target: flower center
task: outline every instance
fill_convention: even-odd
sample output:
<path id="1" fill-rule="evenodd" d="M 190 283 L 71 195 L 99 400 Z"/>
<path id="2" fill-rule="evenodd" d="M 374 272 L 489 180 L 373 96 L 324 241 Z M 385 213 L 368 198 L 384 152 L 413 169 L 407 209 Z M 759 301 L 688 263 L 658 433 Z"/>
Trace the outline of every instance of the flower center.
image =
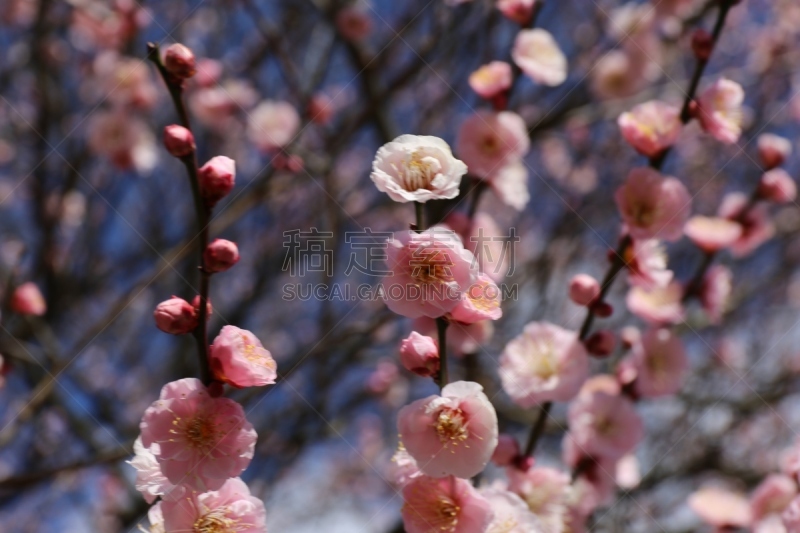
<path id="1" fill-rule="evenodd" d="M 460 511 L 460 507 L 454 501 L 447 497 L 441 496 L 437 502 L 436 511 L 436 515 L 435 525 L 441 524 L 438 529 L 441 531 L 455 531 L 458 521 Z"/>
<path id="2" fill-rule="evenodd" d="M 459 409 L 455 409 L 446 407 L 439 411 L 436 421 L 435 428 L 439 436 L 440 441 L 446 446 L 449 444 L 456 446 L 467 439 L 469 435 L 465 418 L 463 412 Z"/>
<path id="3" fill-rule="evenodd" d="M 203 415 L 188 419 L 184 427 L 184 435 L 186 440 L 190 446 L 198 450 L 207 451 L 211 449 L 215 444 L 217 439 L 218 429 L 213 420 Z"/>
<path id="4" fill-rule="evenodd" d="M 447 251 L 434 248 L 420 248 L 415 252 L 413 257 L 410 262 L 410 266 L 413 268 L 411 276 L 418 284 L 429 284 L 453 281 L 453 277 L 451 271 L 453 264 Z"/>
<path id="5" fill-rule="evenodd" d="M 413 192 L 422 189 L 430 190 L 433 181 L 440 172 L 442 168 L 441 163 L 435 157 L 427 156 L 422 152 L 418 150 L 412 153 L 406 160 L 403 170 L 397 173 L 401 176 L 402 181 L 401 185 L 406 191 Z"/>
<path id="6" fill-rule="evenodd" d="M 237 521 L 231 519 L 225 516 L 224 511 L 220 510 L 214 510 L 195 521 L 193 528 L 193 533 L 235 533 L 237 524 Z"/>
<path id="7" fill-rule="evenodd" d="M 535 343 L 530 347 L 531 355 L 531 371 L 542 380 L 548 380 L 557 374 L 558 366 L 558 361 L 551 342 L 540 341 Z"/>
<path id="8" fill-rule="evenodd" d="M 249 340 L 248 336 L 241 335 L 243 346 L 244 357 L 251 363 L 271 369 L 274 369 L 276 365 L 275 361 L 271 358 L 265 355 L 266 350 L 257 346 Z"/>

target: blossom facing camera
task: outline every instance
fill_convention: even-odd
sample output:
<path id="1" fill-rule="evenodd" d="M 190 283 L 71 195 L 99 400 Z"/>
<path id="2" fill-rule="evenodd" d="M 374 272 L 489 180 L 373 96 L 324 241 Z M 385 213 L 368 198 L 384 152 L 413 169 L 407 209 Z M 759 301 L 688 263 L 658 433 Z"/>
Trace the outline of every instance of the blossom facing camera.
<path id="1" fill-rule="evenodd" d="M 655 157 L 674 144 L 680 135 L 682 124 L 679 117 L 679 110 L 675 107 L 660 101 L 650 101 L 636 106 L 631 111 L 623 113 L 617 121 L 624 138 L 633 148 L 646 157 Z"/>
<path id="2" fill-rule="evenodd" d="M 380 192 L 386 193 L 394 201 L 403 203 L 412 201 L 424 203 L 430 200 L 455 198 L 458 194 L 461 179 L 467 171 L 467 166 L 461 161 L 453 156 L 449 145 L 438 137 L 426 136 L 403 135 L 379 148 L 374 160 L 370 177 Z"/>
<path id="3" fill-rule="evenodd" d="M 559 47 L 551 33 L 541 29 L 526 29 L 520 31 L 517 36 L 512 51 L 512 58 L 519 68 L 530 78 L 535 82 L 549 86 L 559 86 L 567 79 L 567 58 Z"/>
<path id="4" fill-rule="evenodd" d="M 176 43 L 169 46 L 166 50 L 164 56 L 164 67 L 175 79 L 182 80 L 190 78 L 196 74 L 197 70 L 195 56 L 191 49 L 180 43 Z"/>
<path id="5" fill-rule="evenodd" d="M 406 533 L 431 533 L 431 531 L 453 533 L 485 533 L 494 517 L 491 505 L 472 485 L 468 480 L 451 477 L 437 478 L 424 475 L 413 478 L 402 490 L 404 502 L 401 512 Z"/>
<path id="6" fill-rule="evenodd" d="M 502 311 L 500 305 L 500 289 L 489 276 L 480 273 L 474 283 L 465 291 L 459 304 L 450 312 L 450 316 L 456 321 L 465 324 L 471 324 L 485 320 L 497 320 L 502 317 Z"/>
<path id="7" fill-rule="evenodd" d="M 569 298 L 575 303 L 582 306 L 589 306 L 595 299 L 599 297 L 601 290 L 599 282 L 591 276 L 586 274 L 576 274 L 571 280 L 569 284 Z"/>
<path id="8" fill-rule="evenodd" d="M 722 78 L 704 90 L 700 95 L 697 101 L 697 115 L 703 129 L 719 141 L 726 144 L 732 144 L 737 142 L 742 132 L 742 125 L 743 113 L 742 108 L 745 94 L 740 84 L 727 79 Z"/>
<path id="9" fill-rule="evenodd" d="M 401 341 L 400 350 L 400 360 L 403 366 L 411 372 L 423 377 L 434 377 L 439 373 L 440 361 L 438 343 L 433 338 L 419 334 L 418 332 L 414 331 L 405 339 Z"/>
<path id="10" fill-rule="evenodd" d="M 183 126 L 177 125 L 169 125 L 164 128 L 163 142 L 169 154 L 175 157 L 180 158 L 190 155 L 195 151 L 196 147 L 195 141 L 192 132 Z"/>
<path id="11" fill-rule="evenodd" d="M 468 81 L 471 88 L 481 97 L 485 99 L 491 99 L 509 89 L 513 79 L 511 66 L 507 63 L 503 61 L 494 61 L 482 66 L 471 74 Z"/>
<path id="12" fill-rule="evenodd" d="M 266 532 L 266 511 L 262 501 L 251 495 L 249 488 L 242 480 L 237 477 L 226 480 L 219 490 L 202 493 L 193 493 L 185 498 L 173 501 L 163 501 L 162 508 L 165 532 L 213 532 L 262 533 Z"/>
<path id="13" fill-rule="evenodd" d="M 216 156 L 210 160 L 198 170 L 198 176 L 201 194 L 209 206 L 213 206 L 220 200 L 230 193 L 235 184 L 235 161 L 225 156 Z"/>
<path id="14" fill-rule="evenodd" d="M 275 383 L 277 376 L 277 364 L 269 351 L 265 349 L 260 341 L 249 331 L 228 325 L 223 328 L 212 344 L 209 355 L 209 363 L 216 379 L 238 388 L 261 386 Z"/>
<path id="15" fill-rule="evenodd" d="M 190 303 L 183 299 L 173 296 L 171 299 L 164 301 L 157 305 L 153 315 L 157 326 L 160 330 L 173 335 L 182 335 L 191 332 L 197 327 L 198 321 L 197 311 Z"/>
<path id="16" fill-rule="evenodd" d="M 398 430 L 407 451 L 417 462 L 422 472 L 428 476 L 436 477 L 455 476 L 461 478 L 470 478 L 483 470 L 493 454 L 498 441 L 498 422 L 495 410 L 484 393 L 481 386 L 474 382 L 459 381 L 446 385 L 441 392 L 441 396 L 433 395 L 414 402 L 402 408 L 398 415 Z"/>
<path id="17" fill-rule="evenodd" d="M 500 358 L 500 376 L 503 388 L 515 403 L 524 408 L 530 408 L 548 401 L 568 401 L 575 397 L 588 375 L 589 369 L 588 355 L 583 344 L 579 341 L 576 333 L 546 322 L 533 322 L 525 326 L 523 333 L 507 344 Z"/>
<path id="18" fill-rule="evenodd" d="M 47 307 L 44 297 L 36 284 L 32 282 L 27 282 L 18 286 L 14 291 L 11 297 L 10 307 L 13 312 L 23 315 L 41 316 L 46 313 Z"/>
<path id="19" fill-rule="evenodd" d="M 674 177 L 664 177 L 653 168 L 645 167 L 632 169 L 625 182 L 616 192 L 614 197 L 617 206 L 631 236 L 636 239 L 658 238 L 673 241 L 679 239 L 683 232 L 683 226 L 689 216 L 691 207 L 691 197 L 682 183 Z"/>
<path id="20" fill-rule="evenodd" d="M 193 378 L 185 378 L 166 384 L 162 389 L 159 398 L 145 412 L 140 425 L 142 444 L 153 452 L 165 477 L 170 483 L 185 485 L 193 490 L 201 492 L 220 489 L 228 479 L 239 475 L 249 464 L 253 456 L 257 436 L 252 426 L 246 419 L 242 406 L 231 399 L 211 396 L 200 380 Z"/>
<path id="21" fill-rule="evenodd" d="M 240 258 L 237 245 L 234 242 L 223 239 L 214 239 L 206 248 L 204 252 L 204 268 L 208 271 L 214 273 L 223 272 L 231 268 L 238 262 Z"/>

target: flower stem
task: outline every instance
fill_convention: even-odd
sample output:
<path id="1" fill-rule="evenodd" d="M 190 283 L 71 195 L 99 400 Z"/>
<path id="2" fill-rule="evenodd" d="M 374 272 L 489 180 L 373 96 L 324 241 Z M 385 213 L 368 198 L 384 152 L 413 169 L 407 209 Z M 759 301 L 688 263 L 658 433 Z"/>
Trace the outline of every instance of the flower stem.
<path id="1" fill-rule="evenodd" d="M 440 365 L 437 382 L 441 390 L 448 384 L 447 348 L 446 343 L 446 333 L 449 323 L 444 317 L 438 317 L 436 321 L 438 337 Z"/>
<path id="2" fill-rule="evenodd" d="M 546 402 L 540 406 L 540 407 L 538 416 L 531 430 L 524 452 L 524 457 L 531 457 L 534 453 L 538 442 L 544 430 L 549 413 L 552 407 L 552 402 Z"/>
<path id="3" fill-rule="evenodd" d="M 419 202 L 415 202 L 416 226 L 415 230 L 418 234 L 426 230 L 425 221 L 425 207 L 423 203 Z"/>

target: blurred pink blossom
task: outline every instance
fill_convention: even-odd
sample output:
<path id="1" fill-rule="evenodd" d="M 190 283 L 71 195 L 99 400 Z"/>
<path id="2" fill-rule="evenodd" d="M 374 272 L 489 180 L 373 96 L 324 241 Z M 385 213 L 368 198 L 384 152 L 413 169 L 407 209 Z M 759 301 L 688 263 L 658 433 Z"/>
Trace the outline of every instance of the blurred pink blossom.
<path id="1" fill-rule="evenodd" d="M 593 391 L 587 393 L 581 392 L 569 406 L 568 417 L 570 432 L 576 444 L 588 457 L 618 459 L 635 448 L 643 436 L 643 424 L 632 402 L 626 396 L 610 394 L 604 391 Z"/>
<path id="2" fill-rule="evenodd" d="M 645 157 L 653 157 L 658 155 L 675 143 L 679 136 L 682 128 L 678 108 L 660 101 L 650 101 L 638 105 L 628 112 L 623 113 L 617 120 L 623 136 L 630 145 Z"/>
<path id="3" fill-rule="evenodd" d="M 726 309 L 732 290 L 732 283 L 733 275 L 729 268 L 722 265 L 713 265 L 708 270 L 703 279 L 700 291 L 700 301 L 712 324 L 719 324 L 723 314 Z"/>
<path id="4" fill-rule="evenodd" d="M 744 495 L 714 486 L 700 488 L 691 494 L 688 500 L 689 507 L 707 524 L 721 528 L 741 528 L 748 527 L 751 522 L 751 514 L 748 500 Z"/>
<path id="5" fill-rule="evenodd" d="M 745 95 L 741 85 L 725 78 L 721 78 L 702 92 L 699 96 L 697 102 L 697 115 L 704 130 L 721 142 L 728 144 L 736 143 L 741 135 L 743 114 L 742 107 Z"/>
<path id="6" fill-rule="evenodd" d="M 784 204 L 792 202 L 797 198 L 797 187 L 791 176 L 784 170 L 779 168 L 775 168 L 762 175 L 759 185 L 759 194 L 761 198 L 780 204 Z"/>
<path id="7" fill-rule="evenodd" d="M 629 290 L 626 300 L 627 307 L 632 313 L 649 322 L 656 324 L 673 324 L 683 320 L 685 313 L 682 303 L 684 290 L 680 282 L 674 281 L 664 287 L 655 287 L 650 289 L 634 286 Z"/>
<path id="8" fill-rule="evenodd" d="M 535 4 L 537 0 L 497 0 L 496 6 L 506 17 L 522 26 L 526 26 L 530 22 Z"/>
<path id="9" fill-rule="evenodd" d="M 570 481 L 569 474 L 553 468 L 545 467 L 535 467 L 524 472 L 515 468 L 506 469 L 508 480 L 508 490 L 519 495 L 528 506 L 529 510 L 537 516 L 545 525 L 545 531 L 563 531 Z"/>
<path id="10" fill-rule="evenodd" d="M 247 135 L 251 142 L 261 151 L 265 153 L 272 153 L 289 145 L 295 138 L 300 130 L 301 122 L 300 116 L 294 107 L 289 102 L 266 100 L 260 103 L 248 114 Z"/>
<path id="11" fill-rule="evenodd" d="M 544 525 L 538 517 L 532 513 L 527 504 L 515 493 L 495 487 L 482 488 L 479 492 L 489 503 L 494 514 L 494 518 L 485 533 L 546 533 Z"/>
<path id="12" fill-rule="evenodd" d="M 108 158 L 113 164 L 122 169 L 133 169 L 142 173 L 148 172 L 154 168 L 157 158 L 155 138 L 147 124 L 139 117 L 131 114 L 121 108 L 114 108 L 110 110 L 100 110 L 91 115 L 87 122 L 87 144 L 94 153 Z"/>
<path id="13" fill-rule="evenodd" d="M 656 397 L 674 394 L 679 390 L 683 383 L 689 365 L 684 346 L 679 337 L 670 330 L 665 328 L 651 328 L 641 336 L 641 340 L 633 345 L 631 355 L 621 363 L 620 374 L 624 382 L 630 382 L 631 378 L 635 377 L 633 384 L 636 395 L 643 397 Z"/>
<path id="14" fill-rule="evenodd" d="M 522 407 L 529 408 L 547 401 L 568 401 L 575 397 L 588 375 L 588 355 L 582 343 L 578 341 L 576 333 L 547 322 L 532 322 L 525 326 L 521 334 L 507 344 L 500 358 L 500 375 L 503 388 L 513 401 Z"/>
<path id="15" fill-rule="evenodd" d="M 734 192 L 725 195 L 719 208 L 718 215 L 739 222 L 743 230 L 741 236 L 731 246 L 731 254 L 736 258 L 747 256 L 769 239 L 773 237 L 775 228 L 769 217 L 766 206 L 762 204 L 753 205 L 743 213 L 749 202 L 746 196 L 742 193 Z"/>
<path id="16" fill-rule="evenodd" d="M 699 248 L 708 253 L 713 253 L 728 247 L 738 240 L 742 234 L 742 226 L 736 222 L 722 217 L 709 217 L 697 215 L 690 218 L 686 223 L 684 227 L 684 232 L 688 238 L 692 240 Z"/>
<path id="17" fill-rule="evenodd" d="M 399 353 L 401 364 L 408 370 L 418 375 L 425 377 L 429 377 L 436 376 L 439 371 L 440 362 L 439 357 L 439 350 L 437 341 L 430 337 L 422 335 L 413 330 L 409 337 L 401 341 Z"/>
<path id="18" fill-rule="evenodd" d="M 481 472 L 489 461 L 497 444 L 498 434 L 498 422 L 495 410 L 484 393 L 482 387 L 475 382 L 459 381 L 447 385 L 442 389 L 441 396 L 434 395 L 414 402 L 402 408 L 398 414 L 398 431 L 408 452 L 417 462 L 422 472 L 429 476 L 440 477 L 453 475 L 462 478 L 469 478 Z"/>
<path id="19" fill-rule="evenodd" d="M 490 181 L 490 186 L 501 202 L 513 208 L 518 211 L 523 211 L 530 199 L 528 187 L 528 169 L 523 161 L 517 161 L 505 165 L 495 172 Z"/>
<path id="20" fill-rule="evenodd" d="M 770 515 L 782 513 L 796 496 L 798 492 L 797 486 L 794 480 L 787 476 L 780 474 L 770 474 L 755 489 L 750 498 L 750 506 L 752 519 L 755 524 L 768 518 Z"/>
<path id="21" fill-rule="evenodd" d="M 681 238 L 683 226 L 690 213 L 691 205 L 691 197 L 681 182 L 673 177 L 664 177 L 658 172 L 648 167 L 631 169 L 626 181 L 615 193 L 615 201 L 618 208 L 631 236 L 637 239 L 659 238 L 672 241 Z"/>
<path id="22" fill-rule="evenodd" d="M 507 63 L 503 61 L 494 61 L 482 66 L 470 75 L 468 81 L 471 88 L 480 96 L 486 99 L 490 99 L 509 89 L 512 83 L 512 73 L 511 66 Z"/>
<path id="23" fill-rule="evenodd" d="M 594 278 L 587 274 L 577 274 L 570 280 L 568 293 L 571 300 L 575 303 L 582 306 L 588 306 L 600 295 L 601 289 L 599 282 Z"/>
<path id="24" fill-rule="evenodd" d="M 673 272 L 667 268 L 667 257 L 663 246 L 658 239 L 634 239 L 632 246 L 627 248 L 625 257 L 626 265 L 629 271 L 628 280 L 631 285 L 638 286 L 648 289 L 658 287 L 663 287 L 669 284 L 673 278 Z"/>
<path id="25" fill-rule="evenodd" d="M 14 289 L 10 299 L 10 309 L 14 312 L 23 315 L 43 316 L 47 310 L 47 305 L 43 295 L 36 284 L 32 282 L 25 282 Z"/>
<path id="26" fill-rule="evenodd" d="M 515 40 L 512 52 L 512 58 L 519 68 L 533 81 L 544 85 L 555 86 L 561 85 L 567 78 L 567 70 L 568 66 L 566 57 L 551 34 L 544 29 L 524 29 L 519 32 Z"/>
<path id="27" fill-rule="evenodd" d="M 792 152 L 792 145 L 789 140 L 774 134 L 768 133 L 763 133 L 758 138 L 757 143 L 760 159 L 766 170 L 770 170 L 782 165 Z"/>
<path id="28" fill-rule="evenodd" d="M 465 119 L 460 128 L 457 141 L 457 151 L 467 166 L 469 174 L 484 179 L 491 179 L 505 166 L 519 161 L 529 151 L 530 141 L 524 120 L 516 113 L 509 111 L 497 112 L 481 109 Z"/>

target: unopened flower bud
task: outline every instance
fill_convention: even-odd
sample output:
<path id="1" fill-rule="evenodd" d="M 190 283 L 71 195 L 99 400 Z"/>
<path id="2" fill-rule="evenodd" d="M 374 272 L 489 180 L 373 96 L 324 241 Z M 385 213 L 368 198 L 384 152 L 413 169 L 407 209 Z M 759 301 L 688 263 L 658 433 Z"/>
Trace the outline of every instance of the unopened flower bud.
<path id="1" fill-rule="evenodd" d="M 194 330 L 197 326 L 197 316 L 195 308 L 185 300 L 181 298 L 173 296 L 172 298 L 158 304 L 154 312 L 154 317 L 158 328 L 164 332 L 176 335 L 186 334 Z"/>
<path id="2" fill-rule="evenodd" d="M 308 104 L 307 113 L 311 121 L 317 124 L 325 124 L 329 122 L 334 112 L 332 101 L 328 96 L 320 93 L 313 95 Z"/>
<path id="3" fill-rule="evenodd" d="M 213 206 L 233 189 L 235 182 L 235 162 L 231 159 L 225 156 L 216 156 L 210 160 L 198 170 L 198 176 L 201 193 L 209 206 Z"/>
<path id="4" fill-rule="evenodd" d="M 168 152 L 173 156 L 179 158 L 190 155 L 196 148 L 194 137 L 190 130 L 180 125 L 170 125 L 165 127 L 164 132 L 164 144 Z"/>
<path id="5" fill-rule="evenodd" d="M 206 299 L 206 319 L 209 320 L 213 312 L 213 308 L 210 299 Z M 196 295 L 192 301 L 192 305 L 195 310 L 195 312 L 199 314 L 200 304 L 200 295 Z"/>
<path id="6" fill-rule="evenodd" d="M 797 188 L 795 182 L 784 169 L 776 168 L 763 174 L 759 184 L 758 193 L 761 198 L 780 204 L 784 204 L 794 201 L 797 195 Z"/>
<path id="7" fill-rule="evenodd" d="M 164 67 L 171 75 L 180 80 L 190 78 L 196 74 L 196 62 L 194 54 L 190 48 L 178 43 L 176 43 L 169 46 L 166 50 L 164 58 Z"/>
<path id="8" fill-rule="evenodd" d="M 205 248 L 204 257 L 205 269 L 211 273 L 223 272 L 231 268 L 238 262 L 240 258 L 237 245 L 234 242 L 223 239 L 215 239 Z"/>
<path id="9" fill-rule="evenodd" d="M 602 301 L 598 302 L 595 302 L 591 307 L 595 315 L 601 318 L 605 318 L 610 317 L 613 313 L 613 307 L 606 302 Z"/>
<path id="10" fill-rule="evenodd" d="M 760 159 L 766 170 L 771 170 L 781 165 L 792 152 L 792 146 L 789 140 L 776 135 L 767 133 L 760 135 L 757 142 Z"/>
<path id="11" fill-rule="evenodd" d="M 12 295 L 10 303 L 11 310 L 22 315 L 28 315 L 41 316 L 45 314 L 47 308 L 45 299 L 37 286 L 31 282 L 27 282 L 17 287 Z"/>
<path id="12" fill-rule="evenodd" d="M 498 443 L 492 456 L 491 461 L 498 466 L 511 466 L 515 460 L 519 455 L 520 451 L 518 442 L 512 435 L 506 434 L 500 434 L 498 437 Z"/>
<path id="13" fill-rule="evenodd" d="M 224 393 L 224 383 L 218 381 L 214 381 L 208 385 L 207 390 L 209 394 L 213 398 L 222 397 Z"/>
<path id="14" fill-rule="evenodd" d="M 569 296 L 572 301 L 579 305 L 586 306 L 590 305 L 600 294 L 601 290 L 598 281 L 591 276 L 584 274 L 578 274 L 571 279 L 569 286 Z"/>
<path id="15" fill-rule="evenodd" d="M 400 362 L 409 371 L 423 377 L 432 377 L 438 374 L 440 366 L 440 361 L 438 348 L 438 344 L 433 338 L 419 334 L 418 332 L 412 332 L 409 336 L 401 342 L 400 349 Z"/>
<path id="16" fill-rule="evenodd" d="M 585 343 L 587 351 L 592 355 L 599 357 L 604 357 L 610 355 L 613 351 L 616 345 L 616 337 L 612 331 L 608 330 L 600 330 L 589 337 Z"/>
<path id="17" fill-rule="evenodd" d="M 711 55 L 714 46 L 713 37 L 705 29 L 697 29 L 692 36 L 692 42 L 691 44 L 694 55 L 700 61 L 708 61 Z"/>
<path id="18" fill-rule="evenodd" d="M 535 464 L 535 459 L 532 457 L 520 455 L 515 458 L 514 465 L 519 471 L 526 472 L 532 468 Z"/>

